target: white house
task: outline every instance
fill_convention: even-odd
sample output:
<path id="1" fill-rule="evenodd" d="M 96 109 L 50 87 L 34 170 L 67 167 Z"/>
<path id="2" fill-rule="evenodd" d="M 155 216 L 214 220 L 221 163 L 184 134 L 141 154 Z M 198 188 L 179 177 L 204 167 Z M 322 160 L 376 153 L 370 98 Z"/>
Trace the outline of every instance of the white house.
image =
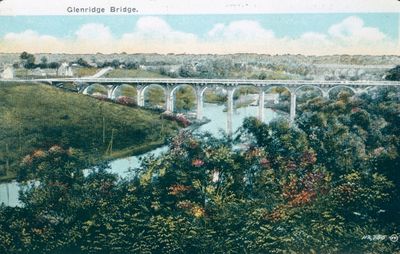
<path id="1" fill-rule="evenodd" d="M 73 72 L 71 67 L 68 63 L 64 62 L 64 64 L 63 62 L 59 68 L 58 68 L 57 72 L 57 76 L 62 76 L 71 77 L 73 76 Z"/>
<path id="2" fill-rule="evenodd" d="M 4 68 L 3 72 L 1 74 L 1 78 L 4 79 L 13 79 L 14 77 L 14 68 L 10 65 L 5 65 Z"/>

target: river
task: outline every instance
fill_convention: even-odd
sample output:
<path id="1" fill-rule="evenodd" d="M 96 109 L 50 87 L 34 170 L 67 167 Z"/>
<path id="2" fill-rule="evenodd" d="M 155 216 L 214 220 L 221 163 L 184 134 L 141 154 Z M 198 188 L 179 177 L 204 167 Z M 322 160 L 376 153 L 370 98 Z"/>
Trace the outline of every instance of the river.
<path id="1" fill-rule="evenodd" d="M 195 132 L 207 131 L 217 136 L 220 135 L 220 130 L 225 130 L 226 128 L 227 114 L 224 112 L 225 106 L 205 103 L 204 106 L 204 117 L 210 119 L 211 121 L 199 127 Z M 167 151 L 168 147 L 164 146 L 153 150 L 142 155 L 134 156 L 115 160 L 110 162 L 110 167 L 109 172 L 118 174 L 121 177 L 127 177 L 130 173 L 130 169 L 137 168 L 140 164 L 140 158 L 144 156 L 152 154 L 158 156 L 162 153 Z M 9 206 L 16 206 L 20 205 L 18 198 L 20 186 L 16 181 L 12 181 L 12 182 L 0 184 L 0 204 L 3 203 Z M 233 110 L 232 127 L 234 132 L 241 126 L 244 119 L 250 116 L 257 116 L 258 110 L 258 106 L 249 106 Z M 264 118 L 267 123 L 278 116 L 278 113 L 270 109 L 266 108 Z"/>

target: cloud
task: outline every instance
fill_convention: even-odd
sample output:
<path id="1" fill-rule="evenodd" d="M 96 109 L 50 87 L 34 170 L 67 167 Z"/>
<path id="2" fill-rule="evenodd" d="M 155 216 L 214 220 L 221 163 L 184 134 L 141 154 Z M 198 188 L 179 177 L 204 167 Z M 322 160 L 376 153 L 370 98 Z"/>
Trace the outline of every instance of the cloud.
<path id="1" fill-rule="evenodd" d="M 180 51 L 181 52 L 189 52 L 194 49 L 191 47 L 198 44 L 198 39 L 196 35 L 191 33 L 187 33 L 175 30 L 165 21 L 163 19 L 156 17 L 142 17 L 137 22 L 133 31 L 134 32 L 123 34 L 118 46 L 122 51 L 133 52 L 150 52 L 167 53 Z"/>
<path id="2" fill-rule="evenodd" d="M 227 25 L 220 23 L 216 24 L 207 34 L 210 39 L 218 40 L 231 41 L 239 41 L 246 42 L 253 41 L 270 40 L 274 38 L 274 34 L 272 30 L 268 30 L 263 28 L 258 22 L 250 20 L 241 20 L 239 21 L 235 21 L 231 22 Z"/>
<path id="3" fill-rule="evenodd" d="M 346 18 L 342 21 L 336 24 L 334 24 L 328 29 L 328 33 L 325 35 L 318 34 L 321 38 L 321 43 L 325 48 L 325 52 L 331 52 L 331 54 L 338 54 L 342 53 L 349 54 L 395 54 L 398 46 L 395 41 L 391 39 L 377 28 L 365 26 L 364 21 L 360 18 L 355 16 L 351 16 Z"/>
<path id="4" fill-rule="evenodd" d="M 275 37 L 274 32 L 271 30 L 263 28 L 259 22 L 251 20 L 240 20 L 236 21 L 233 21 L 227 24 L 222 23 L 218 23 L 213 26 L 211 30 L 209 30 L 204 38 L 205 43 L 210 50 L 214 51 L 210 53 L 235 53 L 242 52 L 259 53 L 263 52 L 264 54 L 266 49 L 269 50 L 276 47 L 279 39 Z"/>
<path id="5" fill-rule="evenodd" d="M 163 18 L 148 16 L 139 18 L 131 30 L 118 38 L 114 37 L 110 28 L 101 23 L 91 23 L 82 25 L 74 34 L 73 39 L 63 39 L 47 35 L 41 35 L 31 29 L 20 33 L 7 33 L 0 41 L 0 52 L 19 52 L 23 51 L 36 52 L 94 53 L 98 52 L 107 53 L 119 52 L 136 53 L 220 53 L 237 53 L 241 52 L 275 54 L 314 54 L 318 55 L 331 54 L 396 54 L 399 45 L 377 28 L 366 26 L 363 20 L 355 16 L 350 16 L 339 22 L 330 26 L 326 33 L 307 32 L 295 38 L 285 37 L 277 37 L 273 31 L 262 26 L 259 22 L 252 20 L 238 20 L 226 23 L 217 23 L 207 32 L 201 35 L 180 31 L 172 28 Z"/>
<path id="6" fill-rule="evenodd" d="M 75 32 L 76 38 L 79 41 L 108 41 L 112 40 L 112 36 L 111 32 L 109 28 L 102 24 L 94 23 L 90 23 L 84 25 L 80 27 L 78 31 Z"/>
<path id="7" fill-rule="evenodd" d="M 378 28 L 365 26 L 364 21 L 358 17 L 354 16 L 350 16 L 339 23 L 333 25 L 329 28 L 328 33 L 331 38 L 331 41 L 335 42 L 336 47 L 337 51 L 344 51 L 348 53 L 352 51 L 362 54 L 364 52 L 382 52 L 382 54 L 389 53 L 391 52 L 392 54 L 396 52 L 396 43 L 390 39 L 382 32 Z"/>
<path id="8" fill-rule="evenodd" d="M 40 35 L 36 32 L 31 30 L 27 30 L 20 33 L 9 33 L 5 35 L 1 41 L 0 51 L 9 52 L 20 52 L 25 50 L 23 49 L 27 49 L 33 52 L 42 52 L 45 50 L 48 50 L 44 52 L 49 52 L 56 51 L 61 52 L 65 50 L 63 42 L 59 39 L 55 37 L 47 35 Z"/>
<path id="9" fill-rule="evenodd" d="M 372 27 L 368 27 L 364 26 L 364 21 L 356 16 L 352 16 L 345 19 L 341 22 L 337 24 L 331 26 L 328 31 L 330 36 L 336 39 L 339 39 L 345 41 L 369 42 L 380 41 L 386 39 L 386 35 L 376 28 Z"/>
<path id="10" fill-rule="evenodd" d="M 89 23 L 81 26 L 75 33 L 76 38 L 70 44 L 68 48 L 70 48 L 70 53 L 76 52 L 81 53 L 98 53 L 96 52 L 112 53 L 115 47 L 116 42 L 111 32 L 110 28 L 102 24 L 96 23 Z"/>
<path id="11" fill-rule="evenodd" d="M 364 21 L 357 16 L 351 16 L 329 27 L 327 33 L 306 32 L 297 38 L 281 37 L 276 37 L 273 31 L 263 28 L 258 22 L 249 20 L 234 21 L 228 24 L 218 23 L 207 33 L 207 40 L 215 43 L 214 48 L 223 53 L 247 52 L 254 53 L 281 54 L 312 54 L 316 55 L 331 54 L 395 54 L 397 46 L 395 41 L 392 40 L 377 28 L 365 26 Z"/>
<path id="12" fill-rule="evenodd" d="M 192 41 L 197 39 L 196 35 L 179 31 L 172 29 L 168 23 L 162 19 L 157 17 L 141 17 L 137 22 L 133 33 L 127 33 L 122 36 L 122 39 L 135 39 L 148 41 L 155 40 L 166 40 L 163 42 L 175 42 L 180 43 L 178 42 Z"/>

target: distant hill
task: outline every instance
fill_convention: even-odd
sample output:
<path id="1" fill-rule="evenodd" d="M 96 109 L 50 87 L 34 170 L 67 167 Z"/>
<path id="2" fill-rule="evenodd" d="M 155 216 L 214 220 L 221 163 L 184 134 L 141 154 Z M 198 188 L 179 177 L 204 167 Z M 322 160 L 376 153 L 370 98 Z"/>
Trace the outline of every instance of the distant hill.
<path id="1" fill-rule="evenodd" d="M 92 67 L 102 68 L 108 66 L 113 66 L 117 72 L 109 75 L 116 76 L 124 75 L 148 77 L 166 76 L 188 78 L 224 78 L 253 79 L 301 79 L 324 80 L 381 80 L 387 71 L 400 63 L 400 56 L 392 55 L 375 56 L 367 55 L 339 55 L 317 56 L 291 55 L 241 54 L 217 55 L 205 54 L 103 54 L 35 54 L 36 64 L 44 57 L 50 62 L 60 63 L 65 62 L 72 63 L 76 66 L 78 62 L 83 62 Z M 20 63 L 19 54 L 0 54 L 0 65 Z M 137 72 L 128 72 L 124 70 L 137 70 Z"/>
<path id="2" fill-rule="evenodd" d="M 80 58 L 90 62 L 94 60 L 100 62 L 117 60 L 124 61 L 136 61 L 144 65 L 148 65 L 179 64 L 186 61 L 193 61 L 198 62 L 218 59 L 222 60 L 229 59 L 235 62 L 248 63 L 250 64 L 254 62 L 261 63 L 268 62 L 272 64 L 285 64 L 289 63 L 316 64 L 371 65 L 397 65 L 400 61 L 400 56 L 396 55 L 380 55 L 376 56 L 372 55 L 334 55 L 318 56 L 292 55 L 288 54 L 282 55 L 252 54 L 247 54 L 243 53 L 222 55 L 206 54 L 127 54 L 123 53 L 107 54 L 59 54 L 41 53 L 39 54 L 34 54 L 37 62 L 44 56 L 48 58 L 48 62 L 75 61 Z M 0 53 L 0 65 L 3 63 L 11 64 L 19 61 L 20 53 Z"/>

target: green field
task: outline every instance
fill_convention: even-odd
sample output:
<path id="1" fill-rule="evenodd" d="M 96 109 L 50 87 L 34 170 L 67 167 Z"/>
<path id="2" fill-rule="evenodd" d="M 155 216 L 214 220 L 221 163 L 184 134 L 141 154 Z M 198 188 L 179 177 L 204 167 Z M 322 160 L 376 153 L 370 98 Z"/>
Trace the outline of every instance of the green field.
<path id="1" fill-rule="evenodd" d="M 92 76 L 101 70 L 102 69 L 91 67 L 82 67 L 74 70 L 74 75 L 78 77 Z"/>
<path id="2" fill-rule="evenodd" d="M 137 108 L 132 108 L 78 94 L 66 92 L 43 84 L 32 84 L 0 83 L 0 181 L 14 178 L 20 161 L 24 156 L 33 152 L 37 149 L 47 149 L 54 145 L 60 145 L 64 147 L 72 147 L 82 150 L 89 162 L 95 162 L 95 158 L 113 158 L 135 154 L 139 154 L 164 143 L 165 139 L 178 129 L 177 123 L 171 121 L 161 120 L 158 114 Z"/>
<path id="3" fill-rule="evenodd" d="M 119 78 L 124 77 L 128 78 L 129 77 L 148 78 L 169 78 L 169 76 L 159 74 L 158 72 L 147 71 L 138 69 L 114 69 L 106 74 L 105 77 L 112 78 Z"/>

